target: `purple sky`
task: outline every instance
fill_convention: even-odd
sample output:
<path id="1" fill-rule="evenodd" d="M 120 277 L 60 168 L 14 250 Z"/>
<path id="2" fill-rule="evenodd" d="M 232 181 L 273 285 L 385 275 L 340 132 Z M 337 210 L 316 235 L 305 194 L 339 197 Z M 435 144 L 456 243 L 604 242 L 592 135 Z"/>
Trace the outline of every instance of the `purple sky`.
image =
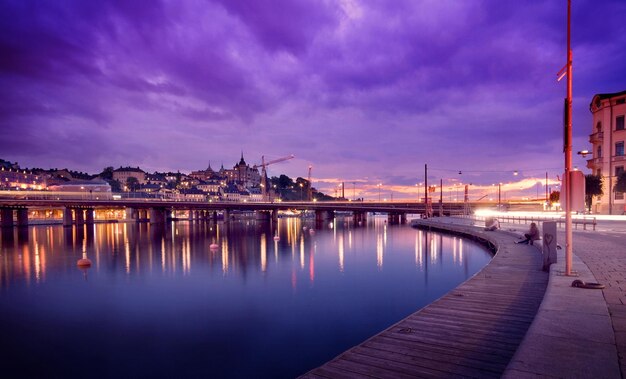
<path id="1" fill-rule="evenodd" d="M 18 162 L 24 167 L 67 167 L 96 174 L 107 166 L 133 165 L 148 171 L 188 171 L 236 164 L 242 149 L 249 164 L 292 154 L 297 158 L 270 167 L 269 175 L 284 174 L 306 177 L 308 164 L 313 164 L 314 186 L 327 190 L 343 179 L 351 198 L 353 186 L 359 196 L 377 196 L 379 182 L 387 198 L 393 190 L 397 198 L 408 196 L 423 179 L 424 162 L 431 168 L 431 180 L 488 185 L 500 181 L 536 193 L 535 178 L 556 178 L 562 167 L 562 107 L 566 82 L 556 83 L 556 73 L 565 63 L 566 1 L 354 0 L 314 1 L 280 0 L 154 1 L 0 1 L 0 158 Z M 574 98 L 574 151 L 587 149 L 592 119 L 587 107 L 594 93 L 626 91 L 626 0 L 573 0 Z M 574 164 L 584 169 L 584 161 L 576 156 Z"/>

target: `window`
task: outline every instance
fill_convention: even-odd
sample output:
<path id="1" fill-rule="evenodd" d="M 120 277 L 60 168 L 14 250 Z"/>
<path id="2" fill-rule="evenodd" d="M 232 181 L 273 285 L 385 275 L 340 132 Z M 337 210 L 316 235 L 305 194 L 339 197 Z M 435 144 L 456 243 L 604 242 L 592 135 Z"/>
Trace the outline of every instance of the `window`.
<path id="1" fill-rule="evenodd" d="M 602 158 L 602 147 L 601 145 L 597 147 L 597 158 Z"/>
<path id="2" fill-rule="evenodd" d="M 624 172 L 624 166 L 616 166 L 615 169 L 615 176 L 617 177 Z M 624 192 L 615 192 L 615 199 L 618 200 L 623 200 L 624 198 Z"/>
<path id="3" fill-rule="evenodd" d="M 602 130 L 602 123 L 600 122 L 598 122 L 596 126 L 596 132 L 601 132 Z"/>
<path id="4" fill-rule="evenodd" d="M 617 105 L 626 103 L 626 98 L 620 98 L 622 99 L 617 99 L 615 103 Z"/>
<path id="5" fill-rule="evenodd" d="M 616 117 L 616 130 L 624 130 L 625 122 L 625 116 L 624 115 Z"/>
<path id="6" fill-rule="evenodd" d="M 599 169 L 596 171 L 596 175 L 601 177 L 602 175 L 602 171 L 603 170 Z"/>
<path id="7" fill-rule="evenodd" d="M 624 156 L 624 141 L 620 141 L 620 142 L 615 143 L 615 156 Z"/>

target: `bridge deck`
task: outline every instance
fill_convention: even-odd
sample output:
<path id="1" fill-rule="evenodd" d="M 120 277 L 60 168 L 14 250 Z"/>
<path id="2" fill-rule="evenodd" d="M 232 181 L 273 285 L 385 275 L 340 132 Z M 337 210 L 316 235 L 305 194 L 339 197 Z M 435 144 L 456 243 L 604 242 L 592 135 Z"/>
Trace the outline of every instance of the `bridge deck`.
<path id="1" fill-rule="evenodd" d="M 440 299 L 327 363 L 305 374 L 302 378 L 362 378 L 469 377 L 500 377 L 517 349 L 534 318 L 546 290 L 549 275 L 541 270 L 541 258 L 536 248 L 530 246 L 513 244 L 514 237 L 508 232 L 483 232 L 478 228 L 458 226 L 445 226 L 457 233 L 472 233 L 480 235 L 498 246 L 498 252 L 490 263 L 478 274 Z M 420 220 L 421 228 L 434 225 L 427 221 Z"/>

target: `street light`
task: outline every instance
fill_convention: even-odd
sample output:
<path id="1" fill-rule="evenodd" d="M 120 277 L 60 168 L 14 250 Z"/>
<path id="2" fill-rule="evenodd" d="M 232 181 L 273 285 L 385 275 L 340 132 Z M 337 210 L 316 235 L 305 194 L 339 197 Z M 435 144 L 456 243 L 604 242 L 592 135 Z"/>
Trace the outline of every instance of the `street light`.
<path id="1" fill-rule="evenodd" d="M 301 200 L 302 202 L 303 200 L 303 183 L 301 183 L 303 182 L 299 183 L 300 188 Z"/>
<path id="2" fill-rule="evenodd" d="M 420 187 L 424 184 L 420 182 L 421 183 L 415 184 L 415 185 L 417 189 L 417 201 L 419 202 L 421 200 L 420 195 Z"/>
<path id="3" fill-rule="evenodd" d="M 382 183 L 380 183 L 376 186 L 378 186 L 378 193 L 379 191 L 378 198 L 379 203 L 381 200 L 381 189 Z"/>

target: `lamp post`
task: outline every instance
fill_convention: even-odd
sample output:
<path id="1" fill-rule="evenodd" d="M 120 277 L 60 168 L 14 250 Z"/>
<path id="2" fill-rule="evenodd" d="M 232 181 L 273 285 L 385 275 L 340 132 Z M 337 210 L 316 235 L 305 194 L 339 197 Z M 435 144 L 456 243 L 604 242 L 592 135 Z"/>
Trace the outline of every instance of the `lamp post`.
<path id="1" fill-rule="evenodd" d="M 302 202 L 303 200 L 303 183 L 299 183 L 300 190 L 301 200 Z"/>
<path id="2" fill-rule="evenodd" d="M 573 237 L 572 232 L 572 217 L 571 213 L 572 209 L 572 179 L 571 173 L 572 169 L 572 61 L 571 38 L 571 0 L 567 0 L 567 38 L 566 65 L 559 74 L 559 81 L 565 74 L 567 77 L 566 94 L 564 116 L 565 114 L 564 127 L 564 160 L 566 185 L 563 189 L 565 196 L 565 275 L 570 276 L 572 273 L 572 241 Z"/>
<path id="3" fill-rule="evenodd" d="M 501 208 L 501 188 L 502 182 L 498 183 L 498 212 Z"/>
<path id="4" fill-rule="evenodd" d="M 420 194 L 420 188 L 422 185 L 422 183 L 419 183 L 415 185 L 417 189 L 417 200 L 419 203 L 421 199 Z"/>
<path id="5" fill-rule="evenodd" d="M 380 203 L 381 199 L 381 189 L 382 183 L 380 183 L 376 186 L 378 186 L 378 200 Z"/>

